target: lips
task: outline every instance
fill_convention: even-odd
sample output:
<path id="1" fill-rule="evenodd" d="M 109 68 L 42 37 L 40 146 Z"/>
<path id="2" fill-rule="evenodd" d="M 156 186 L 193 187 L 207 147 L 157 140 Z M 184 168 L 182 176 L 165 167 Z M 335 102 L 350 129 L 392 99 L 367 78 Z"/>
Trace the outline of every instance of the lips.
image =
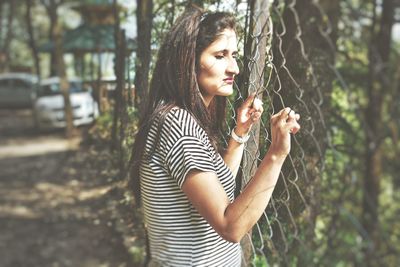
<path id="1" fill-rule="evenodd" d="M 223 81 L 229 84 L 233 84 L 234 80 L 233 77 L 229 77 L 231 78 L 225 78 Z"/>

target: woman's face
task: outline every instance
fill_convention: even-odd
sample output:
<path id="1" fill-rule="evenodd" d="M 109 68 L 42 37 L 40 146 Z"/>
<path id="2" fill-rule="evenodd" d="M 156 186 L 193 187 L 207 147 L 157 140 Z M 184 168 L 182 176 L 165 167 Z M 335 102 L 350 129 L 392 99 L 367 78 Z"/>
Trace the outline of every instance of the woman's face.
<path id="1" fill-rule="evenodd" d="M 217 39 L 208 46 L 200 55 L 200 69 L 197 75 L 197 80 L 206 105 L 207 107 L 215 95 L 228 96 L 233 93 L 233 88 L 234 76 L 238 74 L 239 72 L 238 66 L 236 61 L 237 53 L 237 40 L 235 31 L 231 29 L 226 29 L 219 34 L 218 33 Z"/>

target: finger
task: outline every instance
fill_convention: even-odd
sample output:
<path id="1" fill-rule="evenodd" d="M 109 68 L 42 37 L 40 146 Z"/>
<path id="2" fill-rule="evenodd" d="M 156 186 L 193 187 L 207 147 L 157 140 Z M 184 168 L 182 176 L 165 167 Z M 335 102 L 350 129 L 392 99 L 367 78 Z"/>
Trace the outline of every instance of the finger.
<path id="1" fill-rule="evenodd" d="M 253 108 L 254 109 L 258 111 L 261 111 L 262 113 L 263 108 L 263 106 L 262 108 L 263 104 L 261 100 L 257 98 L 255 98 L 252 106 Z"/>
<path id="2" fill-rule="evenodd" d="M 249 110 L 248 109 L 248 113 L 251 117 L 252 116 L 256 113 L 258 113 L 262 114 L 263 112 L 263 108 L 258 109 L 252 108 Z"/>
<path id="3" fill-rule="evenodd" d="M 281 111 L 278 113 L 274 114 L 270 117 L 270 121 L 271 125 L 274 125 L 279 122 L 279 118 L 281 114 L 282 111 Z"/>
<path id="4" fill-rule="evenodd" d="M 288 115 L 287 121 L 296 121 L 300 120 L 300 116 L 299 114 L 294 112 L 290 112 Z"/>
<path id="5" fill-rule="evenodd" d="M 261 116 L 262 113 L 260 112 L 255 112 L 253 113 L 252 113 L 251 117 L 253 121 L 253 122 L 258 120 Z"/>
<path id="6" fill-rule="evenodd" d="M 254 101 L 256 96 L 255 92 L 253 93 L 251 93 L 244 102 L 243 101 L 242 107 L 247 107 L 247 108 L 252 106 L 253 102 Z"/>
<path id="7" fill-rule="evenodd" d="M 297 122 L 298 121 L 291 121 L 293 122 L 288 122 L 285 126 L 285 127 L 289 133 L 295 134 L 299 131 L 301 127 Z"/>
<path id="8" fill-rule="evenodd" d="M 279 124 L 284 126 L 286 124 L 288 117 L 288 115 L 291 110 L 289 107 L 286 107 L 273 116 L 272 115 L 271 122 L 274 124 Z"/>
<path id="9" fill-rule="evenodd" d="M 290 133 L 294 135 L 297 134 L 297 133 L 300 129 L 301 128 L 299 125 L 295 127 L 290 129 Z"/>
<path id="10" fill-rule="evenodd" d="M 271 117 L 271 121 L 272 121 L 276 122 L 282 115 L 282 113 L 286 110 L 284 109 L 281 110 L 277 113 L 273 114 Z"/>
<path id="11" fill-rule="evenodd" d="M 289 107 L 287 107 L 283 109 L 278 113 L 280 113 L 279 115 L 279 119 L 281 120 L 285 120 L 287 119 L 290 112 L 291 112 L 291 108 Z"/>
<path id="12" fill-rule="evenodd" d="M 288 116 L 287 120 L 295 120 L 296 114 L 293 110 L 290 110 L 288 114 Z"/>

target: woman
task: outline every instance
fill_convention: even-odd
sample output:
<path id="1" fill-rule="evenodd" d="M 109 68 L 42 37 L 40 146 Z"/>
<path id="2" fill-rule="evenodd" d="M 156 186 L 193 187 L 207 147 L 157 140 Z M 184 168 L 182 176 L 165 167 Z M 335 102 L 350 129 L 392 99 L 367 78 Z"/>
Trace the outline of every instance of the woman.
<path id="1" fill-rule="evenodd" d="M 150 88 L 148 108 L 142 120 L 136 139 L 133 152 L 134 162 L 132 177 L 137 200 L 141 200 L 149 239 L 150 266 L 240 266 L 241 258 L 240 240 L 258 220 L 267 206 L 284 161 L 290 150 L 290 133 L 296 133 L 300 128 L 298 123 L 299 115 L 286 108 L 271 117 L 272 143 L 253 178 L 239 196 L 234 200 L 235 178 L 240 164 L 245 142 L 253 123 L 259 120 L 263 111 L 262 104 L 254 95 L 249 96 L 238 110 L 236 126 L 223 156 L 218 153 L 218 133 L 224 119 L 226 97 L 233 93 L 233 81 L 239 70 L 236 62 L 237 46 L 234 17 L 225 13 L 203 13 L 197 10 L 184 12 L 173 26 L 160 49 Z"/>

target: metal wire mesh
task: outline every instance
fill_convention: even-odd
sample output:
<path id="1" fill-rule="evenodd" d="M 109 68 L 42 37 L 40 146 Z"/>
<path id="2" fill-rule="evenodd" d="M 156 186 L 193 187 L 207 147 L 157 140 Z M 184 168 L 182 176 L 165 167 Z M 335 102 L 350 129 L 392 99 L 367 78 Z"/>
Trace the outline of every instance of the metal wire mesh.
<path id="1" fill-rule="evenodd" d="M 300 137 L 292 136 L 292 151 L 287 159 L 274 192 L 271 202 L 259 221 L 248 236 L 250 248 L 244 244 L 244 266 L 257 265 L 264 265 L 270 263 L 293 264 L 293 259 L 289 260 L 289 250 L 300 246 L 304 251 L 307 245 L 304 241 L 304 234 L 300 229 L 299 220 L 309 219 L 309 224 L 313 224 L 311 216 L 304 214 L 313 210 L 312 196 L 305 194 L 315 194 L 315 191 L 304 189 L 306 185 L 317 184 L 324 166 L 324 152 L 321 143 L 325 142 L 324 146 L 329 145 L 330 136 L 327 130 L 322 109 L 324 102 L 320 76 L 315 74 L 314 65 L 309 58 L 302 37 L 303 31 L 300 20 L 300 16 L 295 8 L 296 0 L 286 4 L 275 2 L 261 1 L 254 6 L 249 29 L 247 42 L 251 42 L 251 53 L 245 57 L 242 63 L 248 72 L 248 83 L 237 85 L 237 94 L 235 100 L 229 102 L 230 118 L 234 120 L 236 107 L 249 94 L 255 91 L 264 103 L 265 114 L 259 125 L 254 126 L 251 133 L 252 137 L 246 146 L 241 167 L 242 179 L 241 185 L 245 185 L 251 178 L 258 164 L 263 158 L 271 142 L 269 118 L 283 107 L 290 106 L 302 114 L 302 128 Z M 326 53 L 335 54 L 335 48 L 330 37 L 331 27 L 326 15 L 315 0 L 312 4 L 317 12 L 316 16 L 324 17 L 326 23 L 319 27 L 320 36 L 315 37 L 322 39 L 332 49 Z M 305 66 L 307 80 L 298 80 L 296 75 L 292 74 L 292 69 L 298 72 L 298 67 L 287 64 L 287 51 L 295 52 Z M 311 98 L 304 92 L 311 89 L 304 86 L 312 86 L 313 93 Z M 295 21 L 287 26 L 288 17 Z M 332 55 L 330 65 L 334 69 Z M 316 127 L 322 127 L 323 131 L 317 131 Z M 289 33 L 287 27 L 292 27 Z M 307 155 L 310 150 L 312 155 Z M 303 147 L 307 147 L 307 153 Z M 228 122 L 227 127 L 232 125 Z"/>

